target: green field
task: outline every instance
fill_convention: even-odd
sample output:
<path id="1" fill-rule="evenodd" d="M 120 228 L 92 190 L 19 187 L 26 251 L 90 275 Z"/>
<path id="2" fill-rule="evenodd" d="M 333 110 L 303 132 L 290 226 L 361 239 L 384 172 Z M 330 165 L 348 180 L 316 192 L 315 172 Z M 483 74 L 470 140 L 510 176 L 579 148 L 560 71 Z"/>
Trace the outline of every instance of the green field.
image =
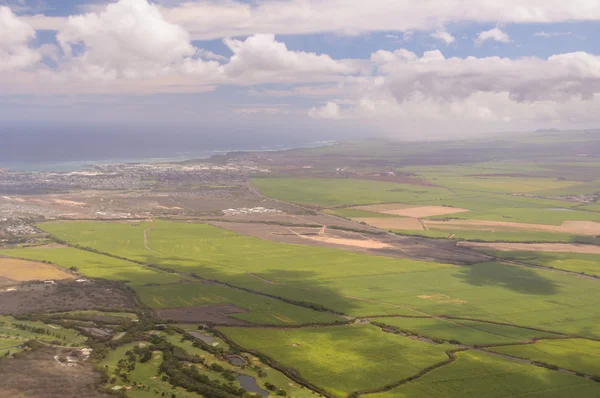
<path id="1" fill-rule="evenodd" d="M 158 271 L 141 266 L 134 263 L 86 251 L 73 248 L 22 248 L 23 249 L 0 250 L 0 255 L 4 255 L 31 260 L 47 261 L 64 268 L 77 267 L 80 273 L 86 277 L 122 281 L 128 281 L 134 285 L 141 285 L 151 283 L 173 283 L 183 280 L 176 275 Z"/>
<path id="2" fill-rule="evenodd" d="M 311 310 L 267 297 L 252 294 L 236 289 L 214 284 L 179 284 L 175 285 L 149 286 L 137 286 L 136 290 L 143 302 L 151 308 L 166 308 L 189 307 L 220 304 L 232 304 L 248 310 L 249 313 L 230 315 L 232 317 L 253 323 L 266 324 L 292 324 L 315 323 L 332 323 L 343 319 L 337 316 Z"/>
<path id="3" fill-rule="evenodd" d="M 344 217 L 349 218 L 397 218 L 398 216 L 382 213 L 374 212 L 353 208 L 336 208 L 334 209 L 327 209 L 324 211 L 325 213 Z"/>
<path id="4" fill-rule="evenodd" d="M 581 339 L 562 339 L 558 340 L 544 340 L 540 341 L 535 344 L 490 348 L 491 351 L 527 359 L 538 362 L 554 365 L 562 368 L 580 372 L 598 377 L 600 377 L 600 342 L 596 341 Z"/>
<path id="5" fill-rule="evenodd" d="M 448 238 L 452 236 L 451 240 L 463 241 L 490 242 L 506 242 L 547 243 L 570 243 L 579 241 L 576 236 L 566 234 L 547 232 L 506 232 L 451 230 L 438 230 L 433 227 L 428 230 L 393 230 L 393 232 L 403 235 L 414 236 L 419 236 L 433 238 Z"/>
<path id="6" fill-rule="evenodd" d="M 417 380 L 405 384 L 385 393 L 366 395 L 370 398 L 503 398 L 513 397 L 534 398 L 566 398 L 593 397 L 598 396 L 599 388 L 595 382 L 571 375 L 525 364 L 519 363 L 479 352 L 459 352 L 455 362 L 437 369 Z"/>
<path id="7" fill-rule="evenodd" d="M 387 317 L 385 318 L 371 318 L 370 321 L 388 325 L 403 331 L 407 331 L 416 335 L 448 341 L 452 340 L 458 343 L 468 345 L 505 344 L 515 343 L 531 339 L 535 337 L 539 338 L 543 337 L 558 336 L 554 334 L 536 331 L 509 326 L 486 323 L 482 322 L 433 318 L 397 318 Z"/>
<path id="8" fill-rule="evenodd" d="M 420 369 L 448 359 L 445 351 L 449 347 L 441 345 L 437 346 L 386 333 L 371 325 L 352 325 L 331 327 L 282 330 L 272 329 L 223 328 L 219 329 L 239 345 L 245 348 L 259 350 L 284 365 L 297 369 L 302 377 L 332 392 L 337 396 L 344 396 L 353 391 L 380 387 L 418 373 Z"/>
<path id="9" fill-rule="evenodd" d="M 82 245 L 185 272 L 194 273 L 206 278 L 225 281 L 235 285 L 297 301 L 308 301 L 342 313 L 356 316 L 399 315 L 448 315 L 495 321 L 593 337 L 600 337 L 600 325 L 594 319 L 600 315 L 600 294 L 596 281 L 549 271 L 495 263 L 486 263 L 465 267 L 427 262 L 378 257 L 332 249 L 283 244 L 240 235 L 208 225 L 157 221 L 153 224 L 138 224 L 83 222 L 42 224 L 42 228 L 60 237 Z M 151 251 L 143 246 L 143 231 L 151 226 L 148 236 Z"/>
<path id="10" fill-rule="evenodd" d="M 498 258 L 508 259 L 521 261 L 533 264 L 543 265 L 548 267 L 591 275 L 600 276 L 600 255 L 596 254 L 571 253 L 553 252 L 510 251 L 509 251 L 486 250 L 486 252 Z"/>
<path id="11" fill-rule="evenodd" d="M 287 178 L 253 178 L 252 183 L 263 194 L 277 199 L 301 204 L 323 206 L 373 204 L 391 202 L 412 203 L 416 201 L 431 200 L 453 196 L 452 192 L 442 188 L 362 180 L 344 179 L 309 179 Z"/>

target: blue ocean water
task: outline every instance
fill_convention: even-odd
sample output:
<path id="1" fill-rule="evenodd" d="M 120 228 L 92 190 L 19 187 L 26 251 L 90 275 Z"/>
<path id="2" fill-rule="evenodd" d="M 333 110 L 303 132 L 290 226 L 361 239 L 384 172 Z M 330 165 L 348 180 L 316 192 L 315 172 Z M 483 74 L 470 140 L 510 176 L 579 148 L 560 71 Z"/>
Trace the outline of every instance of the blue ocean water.
<path id="1" fill-rule="evenodd" d="M 315 134 L 280 134 L 251 131 L 234 132 L 228 131 L 211 131 L 207 132 L 187 131 L 174 132 L 158 128 L 154 129 L 146 127 L 66 126 L 23 125 L 19 126 L 0 127 L 0 169 L 7 169 L 15 171 L 71 171 L 84 169 L 96 164 L 102 164 L 136 162 L 153 163 L 207 158 L 214 155 L 235 151 L 272 150 L 327 145 L 328 139 Z"/>

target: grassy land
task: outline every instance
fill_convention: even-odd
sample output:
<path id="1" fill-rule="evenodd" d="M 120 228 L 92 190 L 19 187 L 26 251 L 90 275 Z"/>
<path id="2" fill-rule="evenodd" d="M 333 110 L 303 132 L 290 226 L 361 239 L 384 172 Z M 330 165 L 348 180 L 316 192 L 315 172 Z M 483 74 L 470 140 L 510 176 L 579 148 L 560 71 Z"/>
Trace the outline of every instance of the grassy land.
<path id="1" fill-rule="evenodd" d="M 250 313 L 230 315 L 233 317 L 253 323 L 264 324 L 292 324 L 315 323 L 332 323 L 343 319 L 337 316 L 315 311 L 262 296 L 252 294 L 236 289 L 214 284 L 178 284 L 172 285 L 136 287 L 137 292 L 144 303 L 152 308 L 166 308 L 189 307 L 220 304 L 232 304 L 247 309 Z"/>
<path id="2" fill-rule="evenodd" d="M 303 204 L 323 206 L 373 204 L 389 202 L 410 203 L 427 199 L 434 200 L 440 198 L 453 196 L 452 192 L 442 188 L 372 181 L 347 179 L 309 179 L 287 178 L 254 178 L 251 183 L 263 194 L 281 200 Z"/>
<path id="3" fill-rule="evenodd" d="M 175 283 L 183 279 L 175 275 L 143 267 L 131 262 L 109 257 L 86 251 L 73 248 L 24 248 L 22 249 L 0 250 L 0 255 L 4 255 L 14 257 L 42 261 L 47 261 L 67 269 L 71 267 L 77 267 L 80 273 L 87 277 L 123 281 L 128 281 L 133 285 L 141 285 L 151 283 Z M 111 239 L 108 235 L 107 239 Z"/>
<path id="4" fill-rule="evenodd" d="M 470 352 L 457 352 L 457 360 L 449 365 L 437 369 L 415 381 L 407 383 L 388 392 L 379 394 L 368 395 L 369 398 L 429 398 L 433 397 L 456 398 L 480 397 L 493 398 L 515 397 L 540 398 L 593 397 L 598 395 L 600 388 L 597 383 L 580 377 L 512 361 L 482 353 Z"/>
<path id="5" fill-rule="evenodd" d="M 259 350 L 284 365 L 297 369 L 302 377 L 329 390 L 338 396 L 344 396 L 353 391 L 380 387 L 416 373 L 421 369 L 447 359 L 444 346 L 436 346 L 383 332 L 379 328 L 369 325 L 353 325 L 323 328 L 286 330 L 266 329 L 220 328 L 220 330 L 244 348 Z"/>
<path id="6" fill-rule="evenodd" d="M 407 331 L 416 335 L 448 341 L 452 340 L 459 343 L 469 345 L 501 344 L 506 343 L 515 343 L 527 340 L 535 337 L 539 338 L 553 336 L 558 336 L 556 334 L 534 331 L 510 326 L 499 325 L 472 321 L 464 321 L 429 318 L 391 318 L 372 318 L 371 321 L 388 325 L 403 331 Z"/>
<path id="7" fill-rule="evenodd" d="M 42 224 L 42 228 L 64 239 L 100 250 L 187 272 L 194 272 L 204 277 L 298 301 L 307 301 L 353 316 L 370 316 L 394 314 L 409 315 L 450 315 L 489 320 L 593 337 L 600 337 L 600 326 L 595 320 L 600 314 L 600 294 L 596 281 L 549 271 L 495 263 L 487 263 L 464 267 L 426 262 L 378 257 L 332 249 L 292 245 L 261 240 L 206 225 L 158 221 L 153 224 L 138 224 L 83 222 Z M 143 231 L 148 228 L 149 244 L 153 252 L 143 246 Z"/>
<path id="8" fill-rule="evenodd" d="M 7 337 L 0 337 L 0 358 L 9 357 L 14 354 L 23 350 L 23 345 L 25 342 L 24 340 L 15 338 Z"/>
<path id="9" fill-rule="evenodd" d="M 145 387 L 136 386 L 127 391 L 127 396 L 133 398 L 144 398 L 160 396 L 162 392 L 168 393 L 169 398 L 173 392 L 179 398 L 195 398 L 199 396 L 195 393 L 189 393 L 183 389 L 179 388 L 174 388 L 166 381 L 157 376 L 157 371 L 162 361 L 162 352 L 156 352 L 151 360 L 145 363 L 137 362 L 134 370 L 130 372 L 129 379 Z M 117 377 L 115 373 L 117 362 L 126 357 L 125 353 L 135 347 L 138 343 L 131 343 L 119 347 L 109 353 L 105 359 L 101 363 L 102 366 L 107 366 L 110 376 L 115 378 L 114 382 L 110 383 L 110 387 L 117 386 L 131 386 L 131 382 L 127 383 Z"/>
<path id="10" fill-rule="evenodd" d="M 600 342 L 582 339 L 562 339 L 560 340 L 544 340 L 531 345 L 522 345 L 516 346 L 498 347 L 491 349 L 492 351 L 557 366 L 561 368 L 582 372 L 594 376 L 600 377 Z"/>
<path id="11" fill-rule="evenodd" d="M 55 342 L 60 345 L 77 346 L 81 345 L 88 339 L 81 335 L 76 331 L 72 329 L 67 329 L 57 325 L 49 325 L 41 322 L 31 321 L 22 321 L 9 316 L 0 316 L 0 345 L 4 345 L 3 341 L 5 338 L 11 340 L 20 340 L 22 343 L 28 340 L 33 340 L 49 342 Z"/>
<path id="12" fill-rule="evenodd" d="M 576 272 L 591 275 L 600 276 L 600 255 L 596 254 L 569 253 L 553 252 L 510 251 L 509 251 L 486 250 L 486 252 L 498 258 L 511 259 L 558 269 Z"/>

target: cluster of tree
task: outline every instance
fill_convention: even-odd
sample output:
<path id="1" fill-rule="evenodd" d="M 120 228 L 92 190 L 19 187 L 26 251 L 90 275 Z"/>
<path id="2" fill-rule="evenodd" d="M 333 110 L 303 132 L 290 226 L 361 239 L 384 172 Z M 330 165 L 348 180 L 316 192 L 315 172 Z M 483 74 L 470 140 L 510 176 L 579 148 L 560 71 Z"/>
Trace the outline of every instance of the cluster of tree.
<path id="1" fill-rule="evenodd" d="M 267 382 L 265 384 L 265 388 L 270 391 L 274 392 L 279 396 L 287 396 L 287 392 L 284 390 L 279 388 L 271 383 Z"/>

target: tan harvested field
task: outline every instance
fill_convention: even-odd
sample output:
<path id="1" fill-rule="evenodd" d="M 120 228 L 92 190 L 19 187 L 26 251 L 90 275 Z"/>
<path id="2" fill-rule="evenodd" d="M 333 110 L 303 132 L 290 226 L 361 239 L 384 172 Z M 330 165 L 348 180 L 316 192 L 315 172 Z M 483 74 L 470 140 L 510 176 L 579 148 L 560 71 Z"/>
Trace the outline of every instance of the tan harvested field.
<path id="1" fill-rule="evenodd" d="M 0 258 L 0 276 L 7 279 L 18 282 L 22 282 L 36 280 L 59 280 L 74 279 L 74 276 L 51 265 L 38 262 L 14 259 L 6 258 Z"/>
<path id="2" fill-rule="evenodd" d="M 517 232 L 521 231 L 544 232 L 549 232 L 591 236 L 600 235 L 600 223 L 588 221 L 567 221 L 559 226 L 510 222 L 475 220 L 454 220 L 442 221 L 422 220 L 429 229 L 448 230 L 462 230 L 502 232 Z"/>
<path id="3" fill-rule="evenodd" d="M 380 204 L 378 205 L 372 205 L 352 207 L 355 209 L 367 211 L 387 214 L 413 218 L 420 218 L 467 212 L 471 210 L 444 206 L 413 206 L 401 204 Z"/>
<path id="4" fill-rule="evenodd" d="M 477 249 L 489 249 L 503 251 L 522 251 L 545 252 L 564 252 L 571 253 L 594 254 L 600 254 L 600 247 L 589 245 L 561 243 L 536 244 L 520 243 L 494 243 L 472 242 L 458 242 L 457 246 L 467 247 Z"/>
<path id="5" fill-rule="evenodd" d="M 421 206 L 419 207 L 414 207 L 395 210 L 386 211 L 383 213 L 388 214 L 415 218 L 419 218 L 452 214 L 467 212 L 471 211 L 467 209 L 449 207 L 441 206 Z"/>
<path id="6" fill-rule="evenodd" d="M 423 230 L 423 226 L 419 220 L 415 218 L 356 218 L 352 220 L 359 222 L 363 222 L 374 227 L 384 229 L 391 230 Z"/>
<path id="7" fill-rule="evenodd" d="M 371 249 L 377 249 L 390 248 L 394 246 L 376 240 L 366 239 L 349 239 L 339 238 L 323 234 L 314 236 L 300 235 L 302 238 L 327 243 L 338 245 L 348 246 Z"/>

